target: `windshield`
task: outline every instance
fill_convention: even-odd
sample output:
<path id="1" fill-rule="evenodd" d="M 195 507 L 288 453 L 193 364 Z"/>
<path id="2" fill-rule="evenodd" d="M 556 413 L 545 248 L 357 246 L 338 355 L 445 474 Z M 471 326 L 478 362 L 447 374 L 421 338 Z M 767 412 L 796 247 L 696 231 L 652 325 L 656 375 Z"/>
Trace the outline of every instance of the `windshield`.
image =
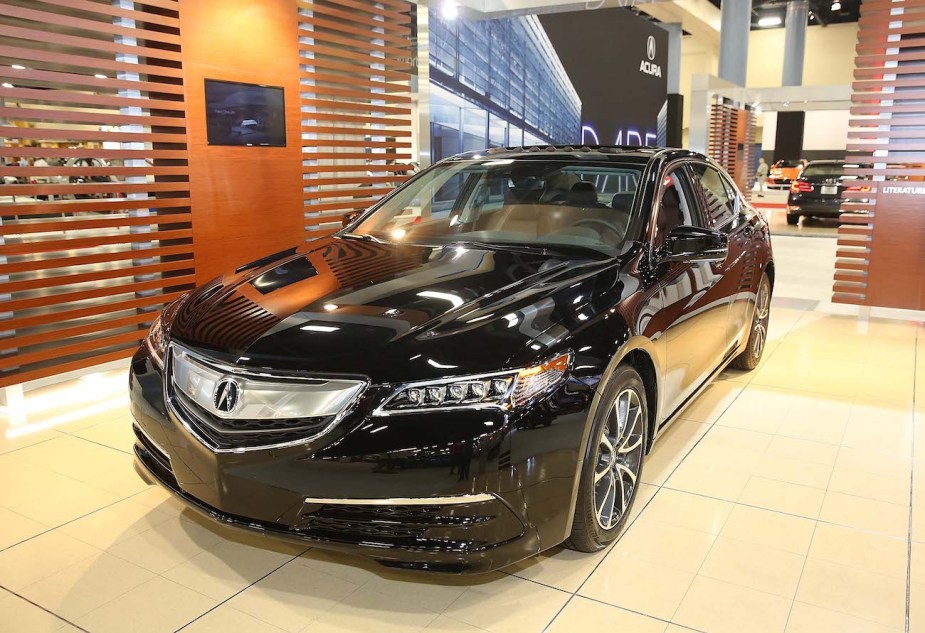
<path id="1" fill-rule="evenodd" d="M 857 179 L 858 175 L 845 175 L 845 169 L 848 168 L 856 169 L 860 167 L 869 167 L 869 165 L 865 165 L 838 163 L 810 163 L 802 172 L 802 177 L 817 178 L 836 178 L 844 180 Z"/>
<path id="2" fill-rule="evenodd" d="M 558 161 L 504 159 L 490 160 L 453 161 L 427 171 L 400 190 L 350 233 L 392 242 L 421 243 L 477 242 L 495 245 L 517 245 L 536 247 L 578 247 L 612 255 L 619 251 L 625 239 L 643 166 L 634 164 L 596 163 L 580 164 Z"/>

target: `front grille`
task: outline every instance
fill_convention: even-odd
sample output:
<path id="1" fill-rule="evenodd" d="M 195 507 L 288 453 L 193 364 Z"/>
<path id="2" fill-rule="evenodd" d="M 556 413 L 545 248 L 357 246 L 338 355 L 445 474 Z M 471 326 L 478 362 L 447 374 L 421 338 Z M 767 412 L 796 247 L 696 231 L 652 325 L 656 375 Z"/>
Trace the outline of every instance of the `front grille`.
<path id="1" fill-rule="evenodd" d="M 333 420 L 334 416 L 307 418 L 259 420 L 237 419 L 232 420 L 219 418 L 210 414 L 180 391 L 172 388 L 171 399 L 175 409 L 193 429 L 202 442 L 213 449 L 230 450 L 246 448 L 260 448 L 294 442 L 318 434 Z"/>
<path id="2" fill-rule="evenodd" d="M 253 450 L 290 445 L 315 438 L 333 425 L 339 417 L 346 414 L 364 391 L 364 382 L 355 378 L 329 378 L 291 374 L 271 375 L 265 370 L 253 370 L 225 364 L 172 343 L 168 351 L 166 365 L 166 390 L 168 406 L 181 423 L 206 446 L 215 451 L 232 451 Z M 241 406 L 231 405 L 228 411 L 211 408 L 219 385 L 229 381 L 238 385 L 236 399 Z M 301 402 L 299 409 L 310 415 L 302 417 L 278 417 L 282 407 L 292 407 L 294 402 Z"/>

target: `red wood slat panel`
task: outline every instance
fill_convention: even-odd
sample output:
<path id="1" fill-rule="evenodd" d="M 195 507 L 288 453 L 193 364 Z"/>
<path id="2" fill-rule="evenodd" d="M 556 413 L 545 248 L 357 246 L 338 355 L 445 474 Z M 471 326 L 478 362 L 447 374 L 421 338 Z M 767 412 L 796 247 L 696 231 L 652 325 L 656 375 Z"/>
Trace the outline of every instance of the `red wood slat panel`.
<path id="1" fill-rule="evenodd" d="M 4 295 L 0 330 L 12 332 L 0 342 L 0 349 L 13 352 L 0 358 L 0 387 L 131 355 L 161 306 L 191 288 L 195 280 L 186 145 L 186 117 L 179 37 L 179 4 L 177 0 L 148 0 L 128 6 L 92 0 L 45 0 L 28 4 L 0 0 L 0 77 L 13 87 L 0 87 L 0 137 L 4 138 L 0 156 L 15 162 L 0 166 L 0 176 L 16 180 L 1 187 L 5 202 L 0 203 L 0 293 Z"/>

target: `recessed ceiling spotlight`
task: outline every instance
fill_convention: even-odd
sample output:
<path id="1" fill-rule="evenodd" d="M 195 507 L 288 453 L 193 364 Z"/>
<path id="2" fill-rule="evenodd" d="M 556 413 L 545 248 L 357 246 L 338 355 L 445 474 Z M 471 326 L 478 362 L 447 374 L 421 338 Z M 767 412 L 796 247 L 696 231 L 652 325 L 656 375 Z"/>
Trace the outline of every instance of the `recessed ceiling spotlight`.
<path id="1" fill-rule="evenodd" d="M 12 88 L 15 86 L 12 84 L 7 82 L 3 82 L 5 83 L 0 84 L 3 88 Z"/>
<path id="2" fill-rule="evenodd" d="M 459 13 L 459 7 L 457 3 L 453 0 L 446 0 L 442 6 L 441 13 L 442 17 L 447 20 L 454 20 L 458 17 Z"/>
<path id="3" fill-rule="evenodd" d="M 106 79 L 108 78 L 107 75 L 100 73 L 96 73 L 98 74 L 94 74 L 94 77 L 100 79 Z"/>
<path id="4" fill-rule="evenodd" d="M 837 11 L 841 9 L 841 3 L 837 0 L 832 3 L 831 8 L 832 11 Z"/>
<path id="5" fill-rule="evenodd" d="M 778 26 L 782 24 L 782 19 L 778 16 L 769 16 L 758 19 L 758 26 L 763 27 L 769 27 Z"/>
<path id="6" fill-rule="evenodd" d="M 25 70 L 26 68 L 25 66 L 18 64 L 15 64 L 11 65 L 11 68 L 15 70 Z"/>

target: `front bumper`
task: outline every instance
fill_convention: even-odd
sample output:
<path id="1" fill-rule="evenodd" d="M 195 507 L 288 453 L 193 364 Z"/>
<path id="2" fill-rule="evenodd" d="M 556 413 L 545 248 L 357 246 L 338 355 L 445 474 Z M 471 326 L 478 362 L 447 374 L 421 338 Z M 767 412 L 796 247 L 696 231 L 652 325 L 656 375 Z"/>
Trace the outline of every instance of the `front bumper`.
<path id="1" fill-rule="evenodd" d="M 568 534 L 584 427 L 593 392 L 583 383 L 569 381 L 535 407 L 517 416 L 494 411 L 420 414 L 375 419 L 376 427 L 370 428 L 369 401 L 328 435 L 305 445 L 235 453 L 217 453 L 205 446 L 165 407 L 162 374 L 143 347 L 133 359 L 130 378 L 132 410 L 135 420 L 137 468 L 147 479 L 157 481 L 197 510 L 227 524 L 312 543 L 320 547 L 366 554 L 385 565 L 459 573 L 488 571 L 515 562 L 561 542 Z"/>

